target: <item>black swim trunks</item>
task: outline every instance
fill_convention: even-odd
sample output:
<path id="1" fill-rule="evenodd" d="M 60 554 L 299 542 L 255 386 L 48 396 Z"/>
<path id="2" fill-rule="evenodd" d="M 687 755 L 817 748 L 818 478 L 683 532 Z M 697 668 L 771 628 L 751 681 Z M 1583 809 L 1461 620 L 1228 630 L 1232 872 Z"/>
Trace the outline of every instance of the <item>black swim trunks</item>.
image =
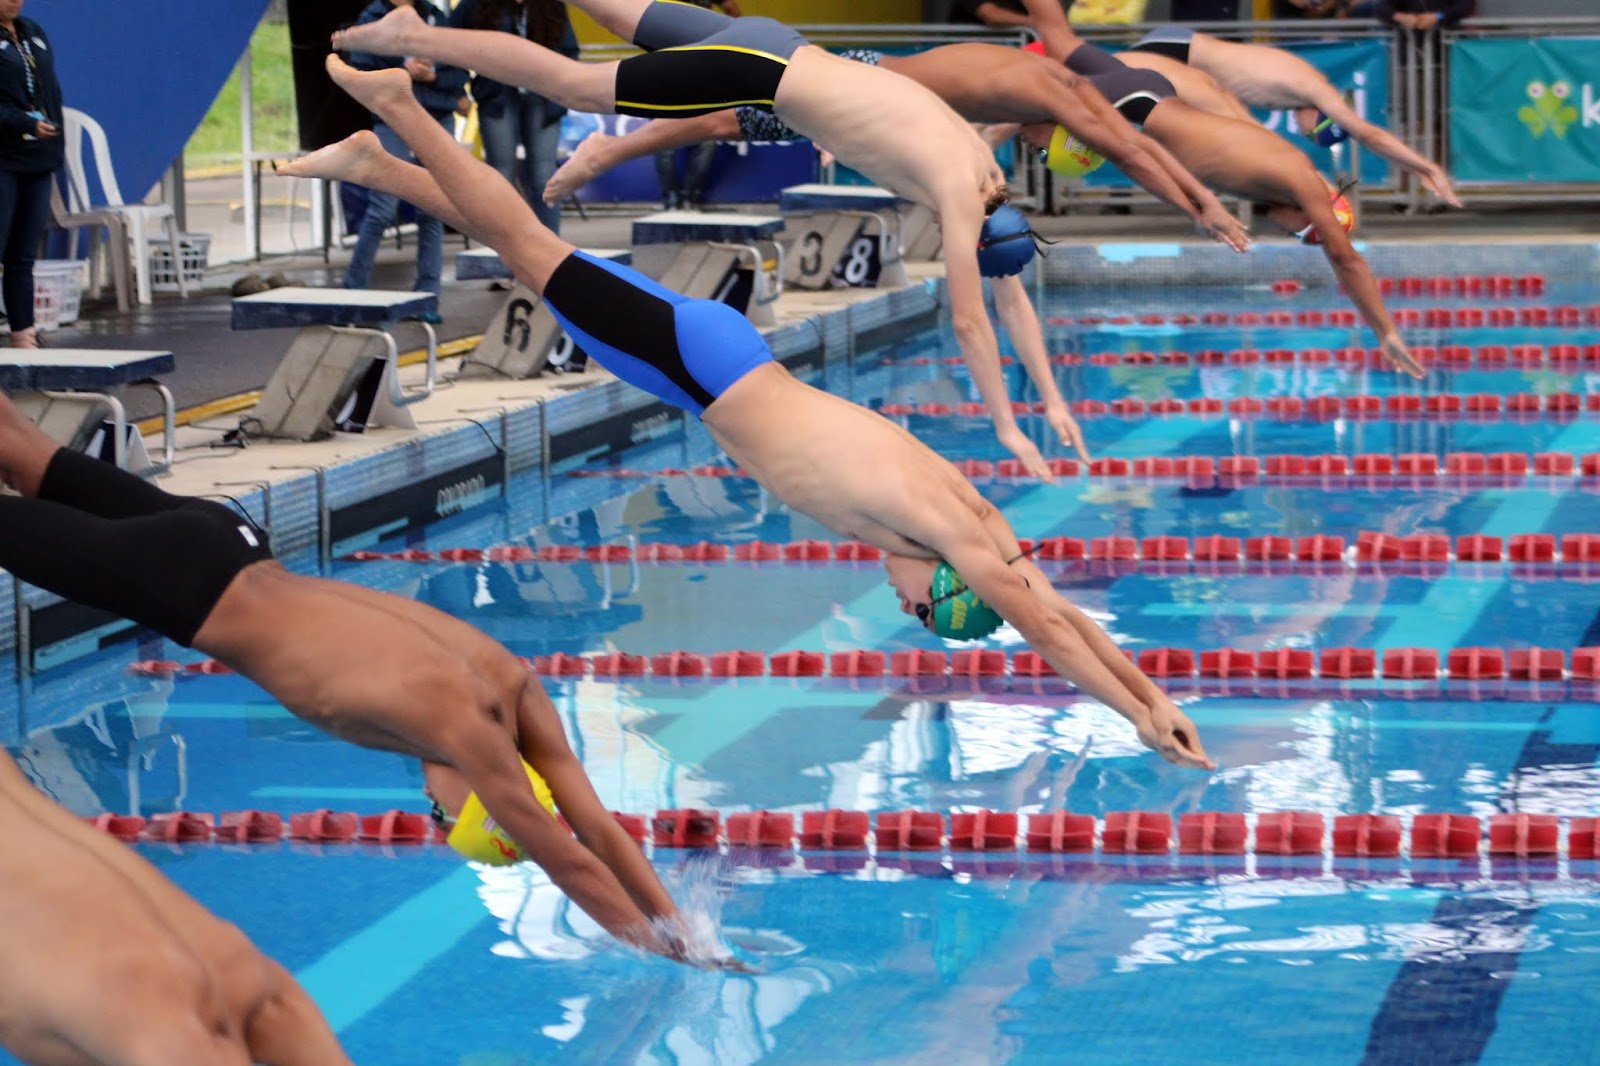
<path id="1" fill-rule="evenodd" d="M 645 10 L 636 29 L 634 43 L 651 51 L 618 63 L 615 84 L 616 112 L 622 114 L 650 117 L 691 117 L 742 106 L 772 110 L 779 84 L 795 51 L 809 42 L 795 30 L 770 18 L 750 17 L 737 19 L 688 4 L 657 0 Z"/>
<path id="2" fill-rule="evenodd" d="M 1162 101 L 1176 95 L 1176 90 L 1168 79 L 1156 72 L 1128 66 L 1112 54 L 1090 43 L 1084 43 L 1067 56 L 1066 63 L 1069 69 L 1085 77 L 1129 122 L 1142 125 L 1156 105 Z"/>
<path id="3" fill-rule="evenodd" d="M 1132 46 L 1131 50 L 1143 51 L 1166 56 L 1184 64 L 1188 63 L 1192 40 L 1196 31 L 1186 27 L 1164 27 L 1148 33 Z"/>
<path id="4" fill-rule="evenodd" d="M 188 646 L 236 575 L 247 566 L 273 557 L 266 533 L 238 512 L 214 500 L 172 495 L 110 463 L 62 447 L 53 455 L 36 498 L 0 496 L 0 565 L 17 578 L 78 603 L 110 611 Z"/>

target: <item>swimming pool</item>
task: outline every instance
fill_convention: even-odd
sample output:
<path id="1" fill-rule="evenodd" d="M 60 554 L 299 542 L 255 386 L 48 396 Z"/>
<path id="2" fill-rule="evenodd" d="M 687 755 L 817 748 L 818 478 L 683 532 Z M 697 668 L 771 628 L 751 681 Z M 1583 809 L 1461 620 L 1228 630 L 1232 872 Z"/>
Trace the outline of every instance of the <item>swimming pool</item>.
<path id="1" fill-rule="evenodd" d="M 536 870 L 473 871 L 440 847 L 140 845 L 175 880 L 300 976 L 361 1063 L 679 1062 L 1225 1062 L 1589 1062 L 1599 1027 L 1584 1005 L 1600 968 L 1600 864 L 1581 860 L 1200 856 L 656 851 L 657 868 L 762 971 L 750 976 L 703 974 L 607 948 Z M 1600 726 L 1583 686 L 1511 681 L 1294 681 L 1234 686 L 1199 678 L 1175 681 L 1222 770 L 1209 776 L 1161 764 L 1113 713 L 1025 678 L 601 678 L 546 681 L 604 801 L 618 809 L 891 809 L 1112 812 L 1549 813 L 1568 818 L 1600 812 Z M 1432 567 L 1367 566 L 1351 560 L 1054 564 L 1062 589 L 1131 649 L 1574 648 L 1600 644 L 1600 587 L 1585 567 L 1454 562 Z M 523 655 L 948 649 L 904 616 L 872 563 L 560 561 L 339 561 L 335 576 L 414 596 L 473 622 Z M 188 657 L 158 643 L 110 648 L 85 665 L 34 681 L 81 692 L 81 715 L 29 728 L 14 753 L 35 780 L 75 811 L 422 809 L 419 771 L 406 760 L 337 743 L 286 715 L 253 686 L 226 674 L 128 679 L 131 661 Z M 1565 476 L 1271 477 L 1086 476 L 1049 486 L 1002 477 L 980 485 L 1027 537 L 1343 537 L 1600 532 L 1594 480 Z M 1135 321 L 1051 325 L 1051 350 L 1085 356 L 1056 369 L 1070 399 L 1139 399 L 1589 393 L 1592 367 L 1439 367 L 1423 385 L 1335 361 L 1106 365 L 1095 353 L 1336 350 L 1352 343 L 1348 329 L 1138 322 L 1137 315 L 1337 307 L 1330 293 L 1284 298 L 1259 290 L 1050 291 L 1044 316 L 1135 315 Z M 630 475 L 717 461 L 699 433 L 633 450 L 608 475 L 517 480 L 507 500 L 377 546 L 385 551 L 564 545 L 793 543 L 836 539 L 735 476 Z M 1094 453 L 1117 457 L 1414 454 L 1600 452 L 1600 416 L 1590 412 L 1367 412 L 1323 418 L 1187 411 L 1176 414 L 1084 413 Z M 973 398 L 949 341 L 931 330 L 862 354 L 829 385 L 867 404 L 956 405 Z M 1408 330 L 1419 345 L 1596 344 L 1600 327 Z M 1003 459 L 984 420 L 951 413 L 902 416 L 947 456 Z M 1524 304 L 1587 304 L 1594 292 L 1560 289 Z M 1022 650 L 1002 631 L 989 647 Z"/>

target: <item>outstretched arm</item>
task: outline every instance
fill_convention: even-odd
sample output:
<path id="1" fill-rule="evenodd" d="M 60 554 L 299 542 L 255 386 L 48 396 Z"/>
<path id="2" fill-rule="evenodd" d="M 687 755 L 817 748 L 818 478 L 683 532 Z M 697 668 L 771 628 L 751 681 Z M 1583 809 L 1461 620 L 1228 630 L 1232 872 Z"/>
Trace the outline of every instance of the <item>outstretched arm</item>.
<path id="1" fill-rule="evenodd" d="M 970 189 L 962 196 L 945 197 L 940 204 L 940 219 L 946 258 L 947 283 L 954 331 L 967 368 L 994 423 L 997 439 L 1036 476 L 1048 482 L 1055 481 L 1040 451 L 1017 426 L 1000 362 L 997 340 L 984 303 L 983 286 L 976 255 L 980 227 L 978 206 Z"/>
<path id="2" fill-rule="evenodd" d="M 1046 417 L 1063 441 L 1072 446 L 1084 463 L 1092 461 L 1081 431 L 1057 386 L 1035 308 L 1020 277 L 992 279 L 991 289 L 998 316 L 1010 339 L 1020 361 L 1037 389 L 1045 406 Z"/>
<path id="3" fill-rule="evenodd" d="M 1386 129 L 1360 117 L 1339 92 L 1318 73 L 1314 81 L 1308 81 L 1304 88 L 1311 103 L 1363 145 L 1393 164 L 1416 174 L 1425 187 L 1456 208 L 1462 205 L 1444 168 L 1415 151 Z"/>
<path id="4" fill-rule="evenodd" d="M 640 911 L 652 921 L 675 918 L 677 907 L 645 856 L 602 803 L 568 743 L 557 714 L 542 686 L 530 677 L 517 710 L 520 754 L 548 782 L 559 809 L 581 844 L 599 858 L 616 877 Z"/>
<path id="5" fill-rule="evenodd" d="M 1056 595 L 1043 596 L 1031 587 L 1038 584 L 1049 590 L 1048 581 L 1037 568 L 1006 562 L 1021 552 L 1005 518 L 985 502 L 983 515 L 926 509 L 917 513 L 925 526 L 910 535 L 939 552 L 978 596 L 1003 616 L 1062 677 L 1132 722 L 1143 742 L 1174 764 L 1213 769 L 1192 722 L 1124 656 L 1096 624 Z"/>
<path id="6" fill-rule="evenodd" d="M 681 947 L 662 937 L 604 860 L 572 838 L 538 802 L 521 765 L 518 752 L 502 729 L 484 720 L 459 726 L 443 745 L 446 761 L 462 774 L 488 813 L 579 907 L 617 939 L 655 953 L 681 958 Z M 548 768 L 565 778 L 562 767 L 555 765 Z M 563 779 L 563 784 L 570 793 L 570 782 Z"/>
<path id="7" fill-rule="evenodd" d="M 1341 286 L 1349 296 L 1366 323 L 1376 333 L 1386 357 L 1393 366 L 1416 378 L 1423 378 L 1426 372 L 1413 358 L 1395 326 L 1366 260 L 1354 247 L 1345 231 L 1334 216 L 1318 178 L 1315 193 L 1302 196 L 1302 208 L 1321 236 L 1323 250 Z"/>
<path id="8" fill-rule="evenodd" d="M 1251 246 L 1245 227 L 1183 165 L 1133 125 L 1087 81 L 1062 70 L 1058 78 L 1071 77 L 1071 83 L 1059 82 L 1065 89 L 1051 94 L 1055 121 L 1074 133 L 1146 190 L 1189 216 L 1203 232 L 1243 253 Z"/>

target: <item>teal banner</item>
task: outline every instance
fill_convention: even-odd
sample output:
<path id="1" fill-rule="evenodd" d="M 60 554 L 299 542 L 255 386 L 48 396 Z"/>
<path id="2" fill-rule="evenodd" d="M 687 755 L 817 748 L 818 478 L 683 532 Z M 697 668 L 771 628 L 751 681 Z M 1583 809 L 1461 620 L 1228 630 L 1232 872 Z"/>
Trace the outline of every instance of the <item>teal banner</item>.
<path id="1" fill-rule="evenodd" d="M 1390 123 L 1390 77 L 1389 46 L 1386 41 L 1367 40 L 1350 42 L 1288 42 L 1279 46 L 1309 62 L 1349 99 L 1357 114 L 1376 124 L 1387 127 Z M 1302 136 L 1295 130 L 1289 111 L 1252 109 L 1252 113 L 1266 127 L 1280 133 L 1308 155 L 1320 170 L 1331 178 L 1336 174 L 1332 152 Z M 1359 153 L 1359 178 L 1364 182 L 1381 183 L 1389 177 L 1389 166 L 1386 160 L 1369 150 Z M 1087 184 L 1099 186 L 1131 186 L 1131 182 L 1114 167 L 1104 166 L 1087 177 Z"/>
<path id="2" fill-rule="evenodd" d="M 1449 133 L 1451 169 L 1457 181 L 1552 182 L 1600 182 L 1600 38 L 1548 38 L 1515 40 L 1460 40 L 1450 48 Z"/>

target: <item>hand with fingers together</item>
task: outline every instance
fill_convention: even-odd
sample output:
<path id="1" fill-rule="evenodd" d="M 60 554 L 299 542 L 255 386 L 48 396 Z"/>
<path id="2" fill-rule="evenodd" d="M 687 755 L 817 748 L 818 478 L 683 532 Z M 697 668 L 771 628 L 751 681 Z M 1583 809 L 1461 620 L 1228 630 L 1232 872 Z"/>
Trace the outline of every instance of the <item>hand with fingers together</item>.
<path id="1" fill-rule="evenodd" d="M 1064 402 L 1046 404 L 1045 417 L 1062 441 L 1072 447 L 1082 462 L 1087 464 L 1093 461 L 1086 444 L 1082 430 Z"/>
<path id="2" fill-rule="evenodd" d="M 1153 703 L 1147 720 L 1137 729 L 1140 741 L 1173 764 L 1187 767 L 1214 770 L 1217 766 L 1206 753 L 1195 725 L 1189 717 L 1164 696 Z"/>
<path id="3" fill-rule="evenodd" d="M 1027 436 L 1015 425 L 997 429 L 997 439 L 1018 459 L 1023 462 L 1031 475 L 1039 478 L 1047 483 L 1054 484 L 1056 480 L 1041 452 Z"/>

